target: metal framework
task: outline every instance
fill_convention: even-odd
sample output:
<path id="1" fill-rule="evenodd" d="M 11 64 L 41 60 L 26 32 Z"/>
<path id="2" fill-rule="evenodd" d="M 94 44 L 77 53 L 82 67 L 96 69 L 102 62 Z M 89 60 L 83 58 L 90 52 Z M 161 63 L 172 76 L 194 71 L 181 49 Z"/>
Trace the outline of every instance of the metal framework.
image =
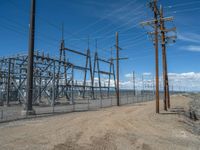
<path id="1" fill-rule="evenodd" d="M 85 53 L 70 49 L 64 47 L 64 41 L 62 41 L 60 51 L 60 58 L 49 57 L 49 54 L 45 54 L 37 51 L 34 53 L 33 76 L 33 104 L 36 105 L 46 104 L 47 105 L 55 105 L 62 102 L 63 103 L 74 104 L 74 99 L 80 99 L 89 98 L 94 99 L 94 92 L 97 89 L 108 88 L 107 96 L 109 96 L 111 88 L 115 89 L 115 88 L 110 85 L 111 75 L 115 78 L 114 64 L 112 60 L 111 61 L 107 61 L 98 57 L 98 53 L 95 54 L 94 63 L 99 65 L 100 61 L 106 62 L 110 68 L 110 72 L 107 73 L 99 69 L 95 70 L 96 66 L 92 66 L 91 54 L 89 48 Z M 17 102 L 26 106 L 27 88 L 27 75 L 28 55 L 15 55 L 17 56 L 0 58 L 0 98 L 1 104 L 5 104 L 9 106 L 11 101 Z M 66 52 L 71 53 L 83 56 L 85 63 L 82 67 L 69 62 L 66 56 Z M 98 79 L 100 84 L 105 81 L 101 81 L 100 74 L 107 74 L 108 78 L 107 79 L 109 83 L 107 87 L 99 85 L 99 86 L 94 85 L 95 72 L 99 74 Z M 83 71 L 84 75 L 83 79 L 78 79 L 82 81 L 78 83 L 74 75 L 76 71 Z M 101 99 L 103 95 L 103 90 L 100 90 Z"/>
<path id="2" fill-rule="evenodd" d="M 89 47 L 86 53 L 78 52 L 80 51 L 70 49 L 65 47 L 64 40 L 62 40 L 61 44 L 60 53 L 60 57 L 59 59 L 61 63 L 62 61 L 66 62 L 66 64 L 64 66 L 64 70 L 61 70 L 61 64 L 59 64 L 58 72 L 57 75 L 59 76 L 63 76 L 64 78 L 64 85 L 62 88 L 62 92 L 63 90 L 67 91 L 71 90 L 71 92 L 67 92 L 65 93 L 68 100 L 70 96 L 72 97 L 74 96 L 70 94 L 73 93 L 74 88 L 76 88 L 77 92 L 79 92 L 83 99 L 86 95 L 86 91 L 89 91 L 91 97 L 94 98 L 94 90 L 93 85 L 94 81 L 92 71 L 92 64 L 90 51 Z M 79 66 L 75 65 L 74 64 L 72 68 L 72 72 L 68 72 L 68 71 L 70 68 L 67 64 L 66 59 L 66 52 L 75 54 L 83 57 L 85 61 L 85 65 Z M 74 75 L 75 74 L 71 73 L 77 70 L 82 71 L 84 74 L 83 82 L 78 84 L 78 82 L 75 82 L 74 84 Z M 57 83 L 57 98 L 59 95 L 59 84 L 60 80 L 58 78 Z M 89 84 L 87 84 L 87 79 L 89 79 Z M 89 78 L 86 77 L 90 76 L 89 77 Z M 89 76 L 88 74 L 89 71 Z M 72 88 L 69 88 L 70 87 Z"/>
<path id="3" fill-rule="evenodd" d="M 107 60 L 100 58 L 99 57 L 97 52 L 95 52 L 94 67 L 93 72 L 94 78 L 93 82 L 95 80 L 96 74 L 98 75 L 97 80 L 98 83 L 94 85 L 95 93 L 101 92 L 100 93 L 101 100 L 103 98 L 104 94 L 104 93 L 109 97 L 110 95 L 111 89 L 112 91 L 111 86 L 111 80 L 115 81 L 114 82 L 114 89 L 116 92 L 116 84 L 115 73 L 113 60 L 112 58 L 108 60 Z M 104 70 L 101 68 L 101 64 L 103 64 L 103 63 L 108 65 L 109 66 L 109 70 Z M 102 76 L 106 76 L 108 77 L 107 84 L 106 82 L 101 80 Z"/>

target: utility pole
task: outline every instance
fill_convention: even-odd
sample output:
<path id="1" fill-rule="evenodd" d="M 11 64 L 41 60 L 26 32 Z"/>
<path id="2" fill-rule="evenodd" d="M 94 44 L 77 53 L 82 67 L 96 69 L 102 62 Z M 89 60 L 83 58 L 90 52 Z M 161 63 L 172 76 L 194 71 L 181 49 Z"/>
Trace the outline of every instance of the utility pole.
<path id="1" fill-rule="evenodd" d="M 169 84 L 168 75 L 167 62 L 167 57 L 166 59 L 166 75 L 167 73 L 166 79 L 167 93 L 167 102 L 168 108 L 171 108 L 171 103 L 170 100 L 171 102 L 170 97 Z M 166 54 L 166 56 L 167 56 L 167 55 Z"/>
<path id="2" fill-rule="evenodd" d="M 155 64 L 156 70 L 156 113 L 159 113 L 159 58 L 158 54 L 159 56 L 158 47 L 158 13 L 157 4 L 157 0 L 154 0 L 153 4 L 154 18 L 155 22 L 154 26 L 155 30 L 155 44 L 154 42 L 155 46 L 155 58 L 156 66 Z"/>
<path id="3" fill-rule="evenodd" d="M 143 22 L 141 23 L 143 26 L 148 25 L 154 28 L 154 32 L 148 32 L 149 35 L 154 36 L 153 43 L 154 41 L 155 51 L 155 55 L 156 79 L 156 113 L 159 113 L 159 53 L 158 49 L 159 37 L 161 36 L 162 53 L 163 65 L 163 77 L 164 95 L 164 109 L 167 110 L 167 106 L 169 109 L 170 105 L 169 86 L 168 83 L 167 61 L 166 50 L 166 43 L 167 43 L 172 39 L 174 43 L 175 41 L 174 39 L 177 37 L 175 36 L 166 37 L 165 33 L 168 32 L 176 30 L 176 28 L 169 29 L 165 29 L 165 24 L 164 26 L 165 21 L 171 21 L 174 19 L 171 17 L 164 18 L 163 15 L 163 11 L 162 6 L 160 10 L 159 10 L 157 6 L 157 0 L 151 0 L 153 1 L 149 3 L 150 9 L 151 7 L 154 13 L 154 19 L 150 21 Z M 159 30 L 160 28 L 160 32 Z"/>
<path id="4" fill-rule="evenodd" d="M 154 32 L 149 34 L 153 35 L 152 34 L 154 35 L 153 44 L 154 42 L 155 52 L 155 72 L 156 78 L 155 76 L 156 88 L 156 113 L 159 113 L 159 59 L 158 42 L 159 42 L 158 39 L 159 34 L 158 30 L 159 26 L 159 22 L 158 18 L 160 14 L 160 13 L 157 6 L 157 0 L 153 0 L 153 1 L 149 3 L 149 5 L 152 10 L 154 14 L 154 19 L 150 21 L 142 22 L 141 25 L 146 26 L 144 25 L 149 25 L 153 27 L 154 28 Z"/>
<path id="5" fill-rule="evenodd" d="M 165 77 L 166 91 L 166 98 L 167 104 L 167 108 L 170 108 L 170 104 L 171 106 L 170 101 L 170 97 L 169 86 L 168 73 L 167 59 L 167 55 L 165 50 Z"/>
<path id="6" fill-rule="evenodd" d="M 116 58 L 111 59 L 114 60 L 112 61 L 116 60 L 116 77 L 117 75 L 116 79 L 117 77 L 116 84 L 116 92 L 117 102 L 117 106 L 120 106 L 120 94 L 119 79 L 119 60 L 124 60 L 129 59 L 127 57 L 121 58 L 119 56 L 119 50 L 121 50 L 123 49 L 119 47 L 119 43 L 118 32 L 116 32 L 116 46 L 115 44 L 116 48 Z"/>
<path id="7" fill-rule="evenodd" d="M 172 107 L 171 106 L 170 97 L 169 84 L 168 75 L 168 71 L 167 58 L 167 53 L 165 50 L 165 77 L 166 91 L 167 105 L 168 108 Z"/>
<path id="8" fill-rule="evenodd" d="M 35 25 L 35 12 L 36 0 L 31 0 L 31 8 L 30 25 L 29 41 L 29 45 L 28 60 L 27 77 L 27 102 L 25 110 L 26 111 L 26 115 L 31 115 L 35 114 L 35 112 L 32 107 L 33 91 L 33 73 L 34 69 L 33 71 L 34 55 L 34 47 Z"/>
<path id="9" fill-rule="evenodd" d="M 117 87 L 116 91 L 117 97 L 117 106 L 120 106 L 120 102 L 119 91 L 119 45 L 118 32 L 116 32 L 116 69 L 117 75 L 116 73 L 117 79 Z"/>
<path id="10" fill-rule="evenodd" d="M 170 39 L 174 39 L 173 40 L 174 43 L 175 41 L 176 36 L 166 37 L 166 34 L 167 32 L 176 31 L 176 28 L 175 27 L 170 29 L 166 29 L 165 26 L 165 21 L 172 21 L 173 19 L 172 17 L 164 18 L 162 5 L 160 8 L 160 23 L 161 39 L 162 50 L 163 60 L 163 78 L 164 82 L 163 80 L 164 86 L 164 109 L 167 110 L 167 108 L 170 108 L 170 99 L 169 86 L 168 75 L 167 58 L 166 45 Z"/>
<path id="11" fill-rule="evenodd" d="M 166 42 L 164 28 L 165 28 L 164 26 L 163 13 L 163 9 L 161 5 L 160 7 L 160 23 L 161 39 L 162 52 L 163 68 L 163 80 L 164 96 L 164 110 L 167 111 L 167 94 L 166 79 L 166 75 L 167 77 L 166 70 L 166 49 L 165 40 Z"/>

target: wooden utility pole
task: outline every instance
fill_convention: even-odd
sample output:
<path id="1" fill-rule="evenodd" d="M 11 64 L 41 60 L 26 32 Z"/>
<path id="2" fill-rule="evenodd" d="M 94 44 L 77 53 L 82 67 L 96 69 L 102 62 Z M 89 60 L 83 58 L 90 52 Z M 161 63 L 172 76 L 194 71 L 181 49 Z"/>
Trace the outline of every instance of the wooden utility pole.
<path id="1" fill-rule="evenodd" d="M 169 109 L 171 106 L 170 98 L 169 85 L 168 75 L 168 71 L 167 66 L 168 68 L 167 63 L 167 54 L 166 56 L 166 60 L 165 58 L 166 62 L 166 76 L 167 74 L 166 78 L 166 82 L 167 96 L 167 103 Z"/>
<path id="2" fill-rule="evenodd" d="M 161 5 L 160 7 L 160 23 L 161 39 L 162 52 L 163 68 L 163 80 L 164 96 L 164 110 L 168 111 L 167 110 L 167 94 L 166 79 L 166 75 L 167 77 L 166 70 L 166 47 L 165 43 L 166 39 L 165 38 L 165 34 L 164 29 L 165 29 L 164 25 L 163 14 L 163 9 Z"/>
<path id="3" fill-rule="evenodd" d="M 159 113 L 159 59 L 158 44 L 158 13 L 157 4 L 157 0 L 154 0 L 153 4 L 154 18 L 155 22 L 154 26 L 155 30 L 155 44 L 154 42 L 155 46 L 155 61 L 156 65 L 155 63 L 156 71 L 156 113 Z"/>
<path id="4" fill-rule="evenodd" d="M 116 77 L 117 75 L 116 79 L 117 77 L 116 84 L 116 92 L 117 102 L 117 106 L 120 106 L 120 94 L 119 79 L 119 61 L 121 60 L 125 60 L 129 58 L 123 57 L 125 58 L 120 58 L 119 55 L 119 50 L 121 50 L 123 49 L 119 47 L 119 41 L 118 32 L 116 32 L 116 45 L 115 43 L 116 51 L 116 58 L 115 58 L 111 60 L 116 60 Z"/>
<path id="5" fill-rule="evenodd" d="M 156 113 L 159 113 L 159 56 L 158 41 L 159 43 L 158 38 L 159 31 L 158 33 L 159 24 L 159 20 L 158 19 L 159 15 L 159 11 L 157 5 L 157 0 L 153 0 L 153 1 L 149 3 L 149 5 L 152 10 L 154 14 L 154 19 L 150 21 L 142 22 L 141 25 L 146 26 L 144 25 L 149 25 L 153 27 L 154 28 L 154 32 L 149 34 L 154 35 L 153 44 L 154 42 L 155 50 L 155 78 L 156 86 L 155 84 L 156 90 L 155 88 L 156 100 Z"/>
<path id="6" fill-rule="evenodd" d="M 175 27 L 170 29 L 166 29 L 165 26 L 165 21 L 172 21 L 173 19 L 172 17 L 164 18 L 163 11 L 163 9 L 161 5 L 160 12 L 160 23 L 161 39 L 162 48 L 163 60 L 163 75 L 164 91 L 164 109 L 167 110 L 167 108 L 170 108 L 170 98 L 169 87 L 168 74 L 167 57 L 166 44 L 168 43 L 170 39 L 174 39 L 173 40 L 174 43 L 175 41 L 176 36 L 166 37 L 166 32 L 176 31 L 176 28 Z"/>
<path id="7" fill-rule="evenodd" d="M 35 31 L 35 12 L 36 0 L 31 0 L 31 8 L 30 25 L 29 41 L 29 45 L 28 60 L 27 77 L 27 101 L 25 111 L 26 111 L 26 115 L 31 115 L 35 114 L 35 113 L 32 107 L 33 91 L 33 73 L 34 69 L 33 71 L 34 55 L 34 47 Z"/>
<path id="8" fill-rule="evenodd" d="M 118 32 L 116 32 L 116 70 L 117 82 L 116 86 L 117 85 L 116 91 L 117 99 L 117 106 L 121 105 L 120 104 L 119 89 L 119 45 Z"/>
<path id="9" fill-rule="evenodd" d="M 154 28 L 154 32 L 148 32 L 151 36 L 153 35 L 154 36 L 153 43 L 154 41 L 155 51 L 155 58 L 156 76 L 156 113 L 159 113 L 159 53 L 158 48 L 159 38 L 157 37 L 161 36 L 162 53 L 163 65 L 163 77 L 164 95 L 164 109 L 167 110 L 167 107 L 170 108 L 170 101 L 169 88 L 168 77 L 167 64 L 166 43 L 170 43 L 168 42 L 172 39 L 174 43 L 175 41 L 176 36 L 167 37 L 165 33 L 176 30 L 176 28 L 169 29 L 165 29 L 165 21 L 171 21 L 174 19 L 171 17 L 164 18 L 163 15 L 163 11 L 162 6 L 160 10 L 159 10 L 157 6 L 157 0 L 153 0 L 153 1 L 149 3 L 150 9 L 151 7 L 154 13 L 154 19 L 150 21 L 143 22 L 141 23 L 144 27 L 144 25 L 148 25 Z M 160 31 L 158 30 L 159 28 L 160 30 Z"/>

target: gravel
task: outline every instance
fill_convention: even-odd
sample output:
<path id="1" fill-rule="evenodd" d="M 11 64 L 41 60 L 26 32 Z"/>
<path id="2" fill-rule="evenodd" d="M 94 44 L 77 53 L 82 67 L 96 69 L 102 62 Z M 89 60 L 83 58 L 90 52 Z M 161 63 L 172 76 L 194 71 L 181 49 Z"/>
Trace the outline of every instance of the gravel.
<path id="1" fill-rule="evenodd" d="M 195 98 L 190 102 L 189 107 L 190 118 L 194 120 L 195 121 L 200 120 L 200 98 Z"/>
<path id="2" fill-rule="evenodd" d="M 189 104 L 189 111 L 188 116 L 191 117 L 189 118 L 193 120 L 191 128 L 193 133 L 199 135 L 200 135 L 200 96 L 195 96 L 191 97 L 192 99 L 192 100 Z"/>

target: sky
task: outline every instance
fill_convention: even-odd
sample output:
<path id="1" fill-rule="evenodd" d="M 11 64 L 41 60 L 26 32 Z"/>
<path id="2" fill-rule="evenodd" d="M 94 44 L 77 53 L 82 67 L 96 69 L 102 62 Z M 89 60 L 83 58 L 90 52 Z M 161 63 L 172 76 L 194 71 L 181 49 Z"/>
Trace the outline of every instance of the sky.
<path id="1" fill-rule="evenodd" d="M 153 13 L 147 4 L 147 0 L 61 0 L 36 0 L 36 31 L 35 50 L 44 51 L 54 57 L 58 55 L 62 32 L 62 24 L 64 24 L 64 32 L 65 46 L 69 48 L 84 52 L 89 47 L 93 57 L 96 49 L 100 56 L 107 59 L 111 57 L 111 50 L 113 58 L 115 55 L 115 32 L 119 32 L 119 46 L 123 49 L 119 52 L 121 57 L 127 57 L 130 59 L 120 61 L 120 75 L 121 85 L 127 87 L 131 87 L 132 79 L 131 75 L 133 71 L 139 76 L 143 75 L 148 76 L 154 76 L 155 72 L 155 68 L 154 47 L 151 39 L 146 33 L 151 30 L 141 27 L 140 22 L 153 19 Z M 163 5 L 164 9 L 164 17 L 174 16 L 174 21 L 167 23 L 165 27 L 169 28 L 176 27 L 178 32 L 176 32 L 177 38 L 176 43 L 167 44 L 168 70 L 171 81 L 178 90 L 180 83 L 185 88 L 189 89 L 192 85 L 192 90 L 200 90 L 200 69 L 199 65 L 200 49 L 200 14 L 200 0 L 159 0 L 158 5 Z M 6 56 L 15 55 L 18 53 L 27 53 L 29 32 L 30 0 L 0 0 L 0 56 Z M 68 58 L 72 63 L 83 64 L 84 60 L 68 54 Z M 162 70 L 161 47 L 159 53 L 160 76 L 162 76 Z"/>

